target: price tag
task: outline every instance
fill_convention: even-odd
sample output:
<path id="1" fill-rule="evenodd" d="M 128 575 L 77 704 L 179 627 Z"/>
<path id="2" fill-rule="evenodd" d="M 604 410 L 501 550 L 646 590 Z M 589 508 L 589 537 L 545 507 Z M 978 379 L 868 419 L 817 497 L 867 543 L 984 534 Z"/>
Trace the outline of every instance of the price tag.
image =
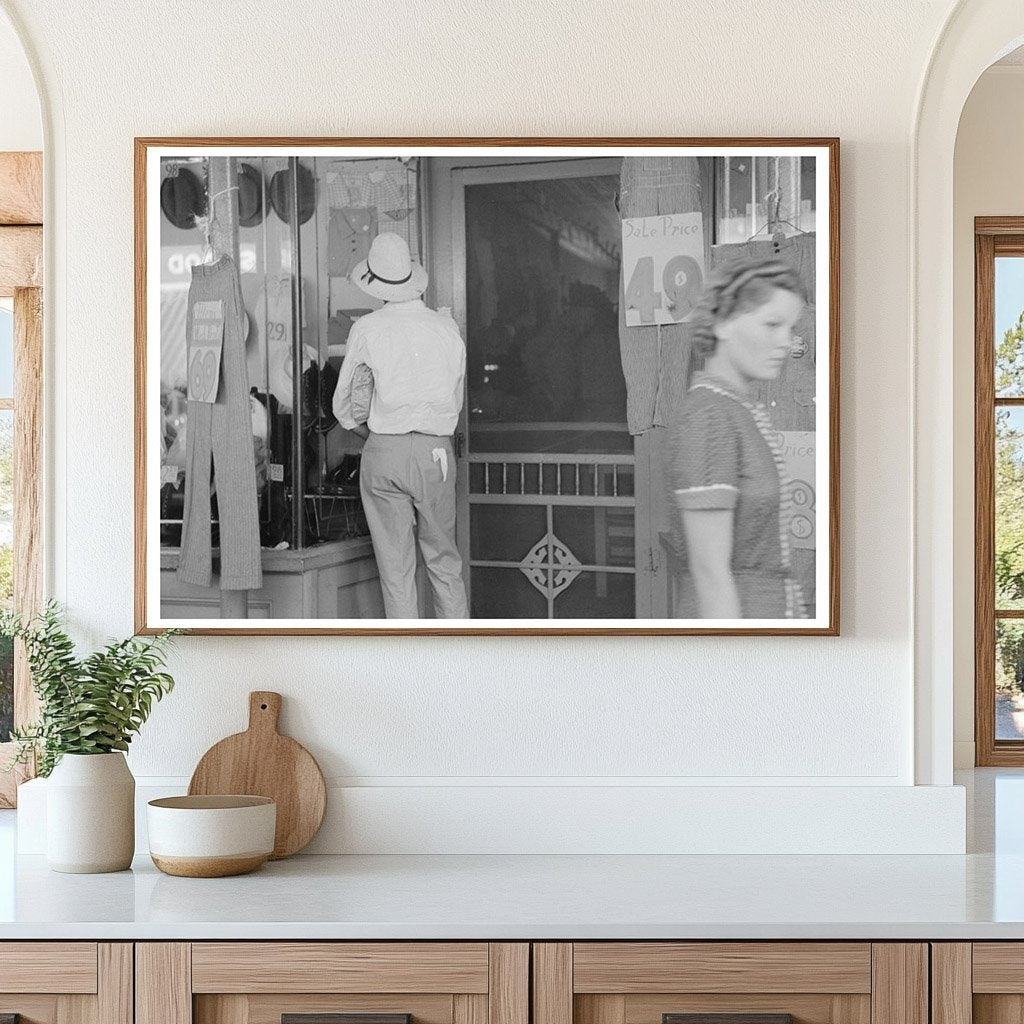
<path id="1" fill-rule="evenodd" d="M 218 393 L 224 330 L 223 300 L 205 300 L 194 303 L 192 307 L 192 328 L 190 337 L 188 375 L 188 400 L 214 404 Z"/>
<path id="2" fill-rule="evenodd" d="M 161 475 L 160 479 L 161 485 L 170 484 L 176 487 L 180 476 L 182 472 L 181 468 L 171 464 L 161 466 Z"/>
<path id="3" fill-rule="evenodd" d="M 705 268 L 704 261 L 703 218 L 701 213 L 693 212 L 642 218 L 628 218 L 622 221 L 623 265 L 625 281 L 625 318 L 627 326 L 642 326 L 683 322 L 691 315 L 704 285 Z"/>
<path id="4" fill-rule="evenodd" d="M 272 463 L 269 466 L 269 479 L 274 482 L 283 482 L 284 478 L 284 465 Z"/>
<path id="5" fill-rule="evenodd" d="M 779 435 L 782 452 L 790 482 L 790 494 L 791 516 L 789 526 L 791 548 L 815 549 L 816 541 L 816 518 L 815 467 L 816 437 L 814 431 L 780 431 Z"/>

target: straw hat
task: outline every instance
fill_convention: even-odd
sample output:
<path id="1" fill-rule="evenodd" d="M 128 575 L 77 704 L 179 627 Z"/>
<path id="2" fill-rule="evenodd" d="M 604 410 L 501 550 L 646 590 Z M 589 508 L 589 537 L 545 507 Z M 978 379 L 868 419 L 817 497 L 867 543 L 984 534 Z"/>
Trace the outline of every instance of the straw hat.
<path id="1" fill-rule="evenodd" d="M 391 232 L 384 232 L 374 238 L 367 259 L 356 264 L 349 276 L 350 282 L 368 294 L 384 301 L 400 301 L 412 299 L 421 295 L 427 287 L 428 275 L 420 263 L 412 260 L 408 244 L 402 236 Z"/>

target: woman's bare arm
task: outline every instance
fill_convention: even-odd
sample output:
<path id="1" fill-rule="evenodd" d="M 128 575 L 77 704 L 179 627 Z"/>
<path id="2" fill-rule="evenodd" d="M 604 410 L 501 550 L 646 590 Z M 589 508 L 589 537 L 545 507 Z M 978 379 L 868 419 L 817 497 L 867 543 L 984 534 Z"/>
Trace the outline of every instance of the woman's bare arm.
<path id="1" fill-rule="evenodd" d="M 695 586 L 700 614 L 702 618 L 737 619 L 742 618 L 742 611 L 731 568 L 733 541 L 734 509 L 683 509 L 682 514 L 690 567 Z"/>

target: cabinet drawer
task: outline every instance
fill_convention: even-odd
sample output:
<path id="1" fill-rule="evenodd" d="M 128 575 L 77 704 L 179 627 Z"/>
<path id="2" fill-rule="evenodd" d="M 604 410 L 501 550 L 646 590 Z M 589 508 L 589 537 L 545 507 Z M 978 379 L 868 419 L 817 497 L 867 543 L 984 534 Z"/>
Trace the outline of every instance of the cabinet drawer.
<path id="1" fill-rule="evenodd" d="M 933 985 L 935 996 L 934 1024 L 1006 1024 L 1024 1020 L 1024 942 L 977 942 L 973 943 L 937 943 L 932 945 Z"/>
<path id="2" fill-rule="evenodd" d="M 877 944 L 861 942 L 591 942 L 535 944 L 533 967 L 534 1024 L 907 1024 L 926 1024 L 928 1003 L 928 948 L 922 943 Z"/>
<path id="3" fill-rule="evenodd" d="M 576 943 L 573 954 L 573 986 L 576 993 L 655 993 L 659 992 L 714 993 L 871 993 L 871 944 L 864 943 Z"/>
<path id="4" fill-rule="evenodd" d="M 1024 943 L 991 942 L 991 943 L 973 943 L 972 968 L 972 989 L 974 993 L 1003 994 L 1024 994 Z"/>
<path id="5" fill-rule="evenodd" d="M 488 943 L 196 943 L 192 945 L 192 989 L 194 993 L 349 993 L 372 992 L 436 993 L 488 993 L 489 966 Z"/>
<path id="6" fill-rule="evenodd" d="M 862 943 L 578 943 L 573 950 L 574 1024 L 662 1024 L 668 1015 L 713 1015 L 703 1023 L 731 1024 L 741 1014 L 749 1021 L 801 1024 L 871 1024 L 871 944 Z"/>
<path id="7" fill-rule="evenodd" d="M 529 945 L 522 943 L 440 942 L 205 942 L 197 943 L 141 943 L 136 946 L 137 1024 L 402 1024 L 407 1017 L 410 1024 L 529 1024 Z"/>
<path id="8" fill-rule="evenodd" d="M 0 942 L 0 1018 L 17 1015 L 23 1024 L 132 1024 L 132 947 L 130 943 L 61 942 Z"/>
<path id="9" fill-rule="evenodd" d="M 93 942 L 5 942 L 0 945 L 0 993 L 38 993 L 93 994 L 97 992 L 98 976 L 97 944 Z"/>
<path id="10" fill-rule="evenodd" d="M 308 1024 L 347 1024 L 351 1021 L 364 1024 L 407 1019 L 410 1024 L 472 1024 L 480 1013 L 479 1024 L 487 1024 L 486 995 L 383 993 L 341 993 L 299 994 L 295 993 L 200 995 L 195 996 L 193 1021 L 198 1024 Z"/>

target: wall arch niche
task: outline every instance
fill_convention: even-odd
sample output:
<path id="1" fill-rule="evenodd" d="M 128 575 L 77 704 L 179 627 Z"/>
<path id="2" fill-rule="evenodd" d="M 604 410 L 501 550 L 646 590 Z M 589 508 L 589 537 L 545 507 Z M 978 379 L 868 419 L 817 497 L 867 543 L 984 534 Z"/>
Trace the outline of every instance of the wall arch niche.
<path id="1" fill-rule="evenodd" d="M 1024 45 L 1000 58 L 979 77 L 965 104 L 957 135 L 954 171 L 954 394 L 953 398 L 954 458 L 954 578 L 958 581 L 954 595 L 954 767 L 961 768 L 1008 759 L 1019 762 L 1024 755 L 1024 743 L 1015 750 L 992 750 L 993 706 L 999 707 L 996 740 L 1008 739 L 1019 733 L 1018 701 L 1005 694 L 989 694 L 987 674 L 998 675 L 999 655 L 977 675 L 982 652 L 990 657 L 991 624 L 972 628 L 977 616 L 971 582 L 984 570 L 977 560 L 981 549 L 976 529 L 975 472 L 975 423 L 980 415 L 987 423 L 992 415 L 983 396 L 976 414 L 974 345 L 969 340 L 975 337 L 975 217 L 1024 217 L 1024 191 L 1019 170 L 1024 161 Z M 978 747 L 975 742 L 975 687 L 979 711 Z M 1004 626 L 1017 633 L 1021 624 L 1003 619 Z M 996 322 L 997 334 L 1006 328 L 1005 322 Z M 1024 259 L 1014 263 L 1024 270 Z"/>
<path id="2" fill-rule="evenodd" d="M 964 621 L 962 594 L 973 595 L 973 530 L 956 521 L 956 487 L 964 468 L 955 475 L 954 389 L 955 343 L 973 345 L 973 336 L 957 339 L 954 327 L 954 155 L 958 127 L 967 99 L 980 76 L 1001 57 L 1024 44 L 1024 9 L 1018 0 L 961 0 L 945 22 L 924 75 L 914 120 L 911 149 L 911 316 L 915 390 L 914 417 L 914 584 L 916 736 L 914 773 L 918 784 L 950 785 L 954 761 L 954 687 L 973 686 L 973 679 L 955 678 L 956 659 L 964 642 L 973 645 L 973 605 Z M 968 548 L 972 556 L 965 575 L 964 561 Z"/>

